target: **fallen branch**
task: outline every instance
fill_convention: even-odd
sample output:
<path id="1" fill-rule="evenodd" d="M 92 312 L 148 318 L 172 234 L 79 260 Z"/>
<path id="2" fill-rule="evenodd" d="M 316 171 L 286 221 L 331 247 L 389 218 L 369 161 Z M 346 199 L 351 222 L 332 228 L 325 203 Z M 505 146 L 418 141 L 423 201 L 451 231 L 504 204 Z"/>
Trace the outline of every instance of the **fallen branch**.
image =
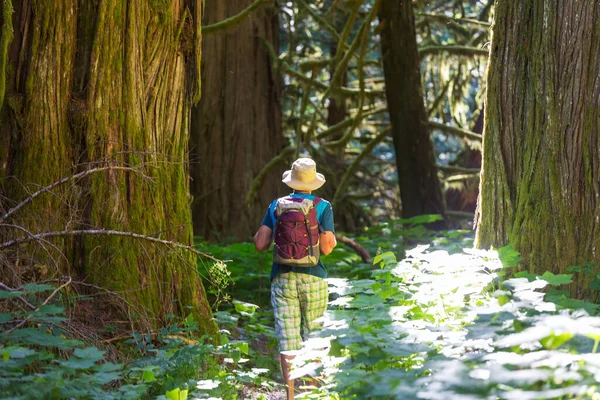
<path id="1" fill-rule="evenodd" d="M 349 247 L 355 251 L 361 258 L 363 262 L 368 263 L 370 262 L 371 256 L 367 250 L 355 241 L 347 237 L 337 233 L 335 235 L 336 240 Z"/>

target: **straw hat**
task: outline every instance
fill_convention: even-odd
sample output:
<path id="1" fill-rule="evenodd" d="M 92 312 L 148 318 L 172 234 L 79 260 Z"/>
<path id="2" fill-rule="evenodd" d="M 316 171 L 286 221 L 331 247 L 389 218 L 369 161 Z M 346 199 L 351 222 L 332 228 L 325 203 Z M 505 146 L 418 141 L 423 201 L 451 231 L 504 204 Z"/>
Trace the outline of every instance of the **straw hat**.
<path id="1" fill-rule="evenodd" d="M 292 164 L 292 169 L 284 172 L 282 178 L 282 182 L 289 186 L 292 189 L 304 191 L 310 191 L 318 189 L 326 182 L 325 177 L 321 174 L 316 172 L 316 164 L 311 158 L 299 158 Z"/>

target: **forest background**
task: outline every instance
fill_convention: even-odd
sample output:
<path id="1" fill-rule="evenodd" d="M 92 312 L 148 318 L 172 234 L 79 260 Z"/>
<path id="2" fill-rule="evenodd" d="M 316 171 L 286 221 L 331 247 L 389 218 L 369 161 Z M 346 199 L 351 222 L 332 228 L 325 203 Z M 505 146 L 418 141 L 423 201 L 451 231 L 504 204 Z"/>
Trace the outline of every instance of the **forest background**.
<path id="1" fill-rule="evenodd" d="M 452 346 L 463 363 L 443 389 L 458 393 L 474 387 L 476 397 L 530 390 L 532 398 L 593 395 L 599 367 L 585 357 L 598 349 L 598 321 L 587 316 L 597 312 L 599 221 L 599 68 L 600 5 L 598 1 L 462 1 L 338 0 L 275 2 L 264 0 L 193 0 L 125 2 L 3 1 L 0 62 L 0 250 L 4 371 L 0 385 L 23 398 L 178 396 L 265 397 L 274 391 L 273 337 L 268 313 L 268 260 L 243 243 L 254 233 L 270 200 L 287 193 L 280 175 L 300 155 L 313 157 L 328 181 L 319 195 L 333 202 L 340 246 L 328 260 L 333 286 L 332 321 L 365 320 L 366 331 L 340 331 L 340 324 L 330 322 L 328 350 L 318 368 L 328 385 L 307 391 L 307 396 L 362 398 L 374 388 L 353 385 L 359 377 L 380 390 L 378 397 L 424 396 L 436 386 L 421 378 L 434 375 Z M 515 354 L 534 353 L 559 362 L 531 366 L 526 372 L 493 380 L 485 371 L 512 371 L 516 364 L 496 360 L 492 370 L 489 359 L 476 360 L 452 335 L 411 337 L 416 324 L 429 333 L 475 323 L 472 307 L 491 307 L 498 307 L 486 327 L 485 344 L 474 345 L 479 354 L 509 348 Z M 462 254 L 463 271 L 427 258 L 435 250 Z M 431 282 L 451 276 L 462 282 L 449 294 Z M 460 253 L 474 242 L 478 248 L 500 248 L 497 253 Z M 579 318 L 570 331 L 549 317 Z M 431 243 L 430 253 L 410 250 L 416 243 Z M 440 312 L 437 307 L 445 295 L 454 298 Z M 435 291 L 437 299 L 419 299 L 425 290 Z M 546 285 L 563 286 L 557 291 L 535 292 Z M 506 338 L 527 332 L 517 345 Z M 412 326 L 389 332 L 400 321 Z M 404 271 L 407 262 L 420 272 Z M 435 263 L 435 273 L 423 266 Z"/>

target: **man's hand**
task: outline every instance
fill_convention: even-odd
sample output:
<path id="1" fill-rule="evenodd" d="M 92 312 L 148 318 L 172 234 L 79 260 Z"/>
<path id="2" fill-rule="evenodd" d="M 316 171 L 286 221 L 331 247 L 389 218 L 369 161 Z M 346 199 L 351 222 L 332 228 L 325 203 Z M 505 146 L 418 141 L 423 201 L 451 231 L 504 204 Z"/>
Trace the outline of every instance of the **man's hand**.
<path id="1" fill-rule="evenodd" d="M 255 248 L 260 252 L 264 251 L 269 249 L 271 243 L 272 237 L 272 229 L 262 224 L 254 236 L 254 240 Z"/>
<path id="2" fill-rule="evenodd" d="M 319 245 L 320 253 L 324 255 L 326 255 L 330 254 L 333 249 L 336 245 L 337 244 L 334 233 L 330 231 L 325 231 L 324 233 L 320 234 L 320 241 Z"/>

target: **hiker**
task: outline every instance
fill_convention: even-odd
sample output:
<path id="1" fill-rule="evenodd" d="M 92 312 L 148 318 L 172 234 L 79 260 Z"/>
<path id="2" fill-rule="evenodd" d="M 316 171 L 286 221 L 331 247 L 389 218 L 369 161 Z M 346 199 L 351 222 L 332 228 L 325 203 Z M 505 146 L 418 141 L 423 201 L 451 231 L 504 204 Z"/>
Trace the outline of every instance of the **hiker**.
<path id="1" fill-rule="evenodd" d="M 325 182 L 324 176 L 316 171 L 316 164 L 311 158 L 299 158 L 293 164 L 291 170 L 285 171 L 282 178 L 282 182 L 294 190 L 289 196 L 274 200 L 269 207 L 254 238 L 255 247 L 259 252 L 268 250 L 273 239 L 275 242 L 271 275 L 271 302 L 274 310 L 276 335 L 279 343 L 280 359 L 283 379 L 287 386 L 288 399 L 294 399 L 294 382 L 290 378 L 290 366 L 296 350 L 300 349 L 303 338 L 307 333 L 319 327 L 315 320 L 321 317 L 326 309 L 328 300 L 327 284 L 324 279 L 328 275 L 319 254 L 328 255 L 336 245 L 332 207 L 328 201 L 314 196 L 312 192 L 322 186 Z"/>

